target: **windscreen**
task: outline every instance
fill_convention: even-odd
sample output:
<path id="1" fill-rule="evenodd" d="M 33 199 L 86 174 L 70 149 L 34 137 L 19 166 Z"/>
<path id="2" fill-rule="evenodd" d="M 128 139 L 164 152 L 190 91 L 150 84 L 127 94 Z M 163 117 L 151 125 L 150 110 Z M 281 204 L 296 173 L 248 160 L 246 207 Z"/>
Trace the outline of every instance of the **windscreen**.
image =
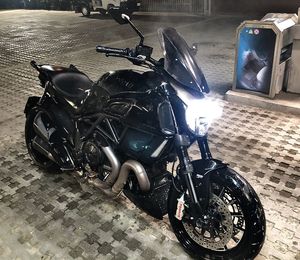
<path id="1" fill-rule="evenodd" d="M 206 80 L 193 55 L 190 48 L 185 41 L 177 32 L 174 28 L 164 28 L 158 30 L 159 37 L 160 41 L 164 54 L 165 61 L 164 66 L 165 70 L 178 82 L 183 85 L 194 90 L 208 93 L 209 91 Z"/>

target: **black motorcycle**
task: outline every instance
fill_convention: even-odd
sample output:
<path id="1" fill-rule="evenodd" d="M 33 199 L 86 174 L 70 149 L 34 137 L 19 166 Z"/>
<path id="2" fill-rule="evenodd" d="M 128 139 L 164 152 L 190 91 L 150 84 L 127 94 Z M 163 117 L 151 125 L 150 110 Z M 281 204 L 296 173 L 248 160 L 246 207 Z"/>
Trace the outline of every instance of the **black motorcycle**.
<path id="1" fill-rule="evenodd" d="M 70 171 L 80 183 L 88 184 L 101 190 L 109 197 L 114 198 L 122 192 L 137 206 L 155 218 L 161 219 L 167 213 L 174 232 L 182 245 L 189 254 L 199 259 L 253 259 L 259 252 L 263 244 L 265 235 L 265 216 L 260 200 L 253 189 L 246 180 L 219 160 L 213 159 L 208 146 L 207 134 L 210 121 L 208 117 L 214 108 L 210 106 L 204 96 L 209 90 L 206 80 L 194 57 L 197 50 L 196 46 L 190 48 L 181 36 L 172 28 L 159 29 L 159 35 L 164 57 L 157 61 L 151 57 L 153 48 L 144 45 L 144 37 L 128 17 L 120 12 L 116 7 L 109 12 L 119 24 L 129 24 L 141 38 L 139 44 L 133 49 L 122 49 L 99 46 L 95 50 L 108 56 L 125 58 L 135 65 L 149 68 L 143 71 L 127 70 L 112 71 L 103 75 L 97 82 L 93 82 L 73 65 L 67 68 L 58 66 L 39 65 L 32 60 L 31 65 L 38 71 L 41 85 L 45 90 L 42 97 L 29 97 L 25 108 L 26 120 L 25 134 L 28 151 L 35 164 L 47 170 L 56 171 Z M 197 141 L 202 159 L 192 161 L 189 156 L 188 148 Z M 173 163 L 172 174 L 167 169 L 167 163 Z M 178 165 L 175 170 L 175 162 L 178 158 Z"/>

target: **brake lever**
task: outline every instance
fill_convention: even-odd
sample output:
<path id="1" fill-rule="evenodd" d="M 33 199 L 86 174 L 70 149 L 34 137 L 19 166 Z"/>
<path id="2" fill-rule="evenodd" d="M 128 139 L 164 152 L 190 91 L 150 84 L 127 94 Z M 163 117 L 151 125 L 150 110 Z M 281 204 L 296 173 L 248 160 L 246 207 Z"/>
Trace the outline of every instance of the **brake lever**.
<path id="1" fill-rule="evenodd" d="M 141 57 L 143 56 L 134 57 L 126 55 L 124 55 L 113 53 L 106 53 L 106 57 L 121 57 L 126 58 L 134 62 L 143 63 L 147 60 L 140 58 L 137 57 Z"/>

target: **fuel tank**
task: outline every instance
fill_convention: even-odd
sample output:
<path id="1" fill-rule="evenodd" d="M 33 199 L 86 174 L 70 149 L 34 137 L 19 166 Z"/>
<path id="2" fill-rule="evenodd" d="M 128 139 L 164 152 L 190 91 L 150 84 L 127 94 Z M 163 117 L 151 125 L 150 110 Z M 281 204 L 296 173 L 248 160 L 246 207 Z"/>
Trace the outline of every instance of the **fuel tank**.
<path id="1" fill-rule="evenodd" d="M 162 81 L 157 74 L 151 71 L 144 72 L 135 70 L 119 70 L 105 73 L 94 85 L 93 88 L 92 93 L 85 103 L 85 109 L 86 113 L 91 113 L 100 112 L 108 100 L 115 95 L 124 94 L 122 98 L 126 98 L 126 94 L 135 93 L 145 93 L 150 91 L 154 89 L 160 85 Z"/>
<path id="2" fill-rule="evenodd" d="M 129 157 L 150 164 L 154 161 L 167 156 L 170 151 L 173 142 L 169 140 L 173 138 L 174 130 L 172 117 L 170 109 L 166 109 L 166 99 L 156 90 L 164 82 L 156 73 L 151 71 L 143 72 L 128 70 L 122 70 L 107 73 L 103 75 L 94 87 L 92 98 L 87 100 L 87 110 L 94 110 L 104 113 L 108 116 L 119 137 L 119 141 L 118 150 Z M 165 130 L 167 124 L 169 129 Z"/>

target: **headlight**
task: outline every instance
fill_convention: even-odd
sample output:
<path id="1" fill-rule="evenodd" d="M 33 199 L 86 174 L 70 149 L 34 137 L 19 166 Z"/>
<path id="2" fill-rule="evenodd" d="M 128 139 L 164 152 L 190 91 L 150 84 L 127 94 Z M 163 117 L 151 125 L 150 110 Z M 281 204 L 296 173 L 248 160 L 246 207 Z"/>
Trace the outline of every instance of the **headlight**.
<path id="1" fill-rule="evenodd" d="M 219 118 L 222 114 L 222 108 L 217 102 L 205 99 L 196 99 L 198 100 L 193 100 L 189 102 L 186 111 L 186 122 L 190 131 L 194 134 L 198 136 L 202 136 L 206 135 L 209 127 L 213 120 Z"/>

